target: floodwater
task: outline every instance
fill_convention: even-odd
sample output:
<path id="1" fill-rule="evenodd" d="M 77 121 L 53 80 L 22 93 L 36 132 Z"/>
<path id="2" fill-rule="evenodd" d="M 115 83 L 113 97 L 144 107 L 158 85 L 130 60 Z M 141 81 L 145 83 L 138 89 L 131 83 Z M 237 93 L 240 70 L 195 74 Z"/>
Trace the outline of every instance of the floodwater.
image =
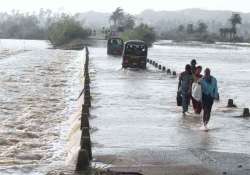
<path id="1" fill-rule="evenodd" d="M 149 58 L 155 60 L 159 63 L 178 72 L 193 58 L 204 67 L 208 65 L 218 80 L 221 101 L 215 104 L 208 132 L 199 131 L 200 117 L 191 116 L 183 118 L 181 114 L 181 108 L 177 107 L 175 99 L 177 84 L 177 78 L 168 75 L 148 65 L 146 70 L 121 70 L 121 57 L 107 56 L 105 47 L 106 43 L 101 41 L 89 47 L 90 57 L 91 94 L 93 98 L 90 123 L 92 128 L 91 133 L 94 156 L 103 155 L 114 155 L 119 156 L 121 153 L 140 150 L 162 150 L 199 149 L 250 154 L 249 144 L 250 124 L 249 119 L 233 117 L 241 114 L 242 108 L 249 106 L 250 74 L 250 51 L 249 47 L 231 46 L 223 44 L 206 45 L 202 44 L 190 45 L 173 44 L 163 41 L 156 43 L 149 51 Z M 84 51 L 73 51 L 51 50 L 49 44 L 44 41 L 1 40 L 0 45 L 0 127 L 0 175 L 44 175 L 51 170 L 64 168 L 68 157 L 75 161 L 75 154 L 79 148 L 79 123 L 75 125 L 70 123 L 79 117 L 79 101 L 75 101 L 82 89 L 82 74 Z M 228 98 L 233 98 L 240 109 L 228 110 L 225 106 Z M 72 150 L 68 151 L 66 146 L 70 143 Z"/>
<path id="2" fill-rule="evenodd" d="M 249 107 L 250 92 L 250 80 L 248 76 L 250 75 L 250 47 L 229 46 L 224 44 L 215 44 L 211 45 L 203 44 L 192 45 L 170 44 L 167 42 L 162 41 L 155 44 L 149 51 L 149 58 L 155 60 L 159 63 L 178 72 L 182 71 L 187 63 L 189 63 L 191 59 L 195 58 L 200 65 L 211 68 L 212 73 L 218 80 L 221 102 L 214 104 L 213 113 L 209 125 L 210 131 L 206 132 L 199 130 L 201 124 L 199 116 L 190 116 L 183 118 L 180 107 L 176 107 L 176 95 L 178 79 L 170 76 L 156 69 L 151 65 L 147 64 L 147 70 L 125 70 L 121 69 L 121 58 L 117 57 L 107 56 L 105 48 L 90 48 L 90 56 L 92 60 L 93 69 L 95 70 L 93 86 L 93 107 L 92 114 L 94 117 L 90 124 L 98 130 L 92 136 L 95 143 L 94 152 L 95 155 L 121 155 L 132 151 L 141 150 L 164 150 L 197 149 L 212 151 L 240 153 L 250 154 L 249 144 L 250 124 L 249 119 L 237 118 L 233 116 L 241 115 L 243 107 Z M 233 98 L 240 109 L 227 109 L 225 107 L 229 98 Z"/>
<path id="3" fill-rule="evenodd" d="M 83 52 L 79 51 L 67 51 L 47 49 L 51 46 L 45 41 L 9 40 L 1 40 L 0 55 L 0 117 L 1 121 L 0 126 L 0 175 L 20 175 L 24 174 L 41 175 L 45 174 L 51 169 L 60 168 L 65 165 L 67 135 L 69 128 L 69 116 L 75 111 L 77 106 L 75 101 L 81 90 L 81 74 L 83 62 Z"/>

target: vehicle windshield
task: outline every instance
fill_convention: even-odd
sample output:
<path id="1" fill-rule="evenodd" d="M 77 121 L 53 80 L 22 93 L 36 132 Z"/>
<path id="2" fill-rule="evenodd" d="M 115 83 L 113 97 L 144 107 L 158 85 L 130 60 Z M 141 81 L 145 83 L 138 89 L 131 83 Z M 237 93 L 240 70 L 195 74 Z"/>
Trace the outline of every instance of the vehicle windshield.
<path id="1" fill-rule="evenodd" d="M 120 39 L 111 39 L 110 42 L 111 45 L 123 45 L 123 41 Z"/>
<path id="2" fill-rule="evenodd" d="M 126 47 L 126 51 L 125 51 L 126 53 L 124 54 L 129 55 L 142 56 L 146 56 L 147 54 L 147 50 L 145 45 L 139 44 L 127 44 Z"/>

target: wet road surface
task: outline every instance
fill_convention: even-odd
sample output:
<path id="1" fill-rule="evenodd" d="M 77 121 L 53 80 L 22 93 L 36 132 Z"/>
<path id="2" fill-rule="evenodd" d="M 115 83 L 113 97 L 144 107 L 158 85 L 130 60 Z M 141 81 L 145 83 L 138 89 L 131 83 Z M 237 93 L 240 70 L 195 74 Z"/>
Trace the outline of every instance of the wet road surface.
<path id="1" fill-rule="evenodd" d="M 250 65 L 249 58 L 250 52 L 248 48 L 222 45 L 200 45 L 196 46 L 176 45 L 169 45 L 162 42 L 155 45 L 149 51 L 149 58 L 179 72 L 192 58 L 196 58 L 199 64 L 211 67 L 219 82 L 221 102 L 215 105 L 208 132 L 200 131 L 200 116 L 181 117 L 181 108 L 176 107 L 175 99 L 177 84 L 177 79 L 169 76 L 149 65 L 147 70 L 121 70 L 121 58 L 106 55 L 105 42 L 96 44 L 90 47 L 90 61 L 91 91 L 93 98 L 90 123 L 92 128 L 91 133 L 95 158 L 107 164 L 112 164 L 118 168 L 128 169 L 128 167 L 141 171 L 143 166 L 148 173 L 162 174 L 162 172 L 176 173 L 175 170 L 184 169 L 180 174 L 190 170 L 190 174 L 218 173 L 245 174 L 249 173 L 249 144 L 250 124 L 249 119 L 238 118 L 232 117 L 240 114 L 243 107 L 248 107 L 250 95 L 247 93 L 250 89 L 249 69 Z M 24 174 L 43 175 L 52 169 L 59 169 L 65 166 L 65 160 L 72 155 L 67 155 L 68 135 L 74 135 L 71 121 L 79 116 L 79 106 L 75 101 L 82 87 L 82 78 L 83 52 L 73 51 L 50 50 L 48 43 L 41 41 L 35 41 L 1 40 L 0 69 L 1 76 L 0 81 L 0 116 L 1 120 L 0 129 L 0 175 L 20 175 Z M 230 109 L 225 108 L 228 98 L 233 98 L 240 109 Z M 71 137 L 76 140 L 70 141 L 72 145 L 79 143 L 79 137 Z M 77 152 L 79 145 L 72 151 Z"/>
<path id="2" fill-rule="evenodd" d="M 219 156 L 214 158 L 215 160 L 224 157 L 230 157 L 229 153 L 244 153 L 237 157 L 245 159 L 249 158 L 250 150 L 248 146 L 250 142 L 249 135 L 250 124 L 248 119 L 238 118 L 232 117 L 241 114 L 242 109 L 229 109 L 225 108 L 228 98 L 235 98 L 239 107 L 246 107 L 248 104 L 249 95 L 243 92 L 249 91 L 249 81 L 246 76 L 241 76 L 243 70 L 247 75 L 250 50 L 243 48 L 233 48 L 219 45 L 190 47 L 178 46 L 170 46 L 156 45 L 149 50 L 149 58 L 150 58 L 179 72 L 192 58 L 196 58 L 199 64 L 211 67 L 219 82 L 221 97 L 221 102 L 214 105 L 213 113 L 209 126 L 209 132 L 200 131 L 200 116 L 190 116 L 183 118 L 181 112 L 181 108 L 176 107 L 176 97 L 177 79 L 169 76 L 149 65 L 147 70 L 133 70 L 129 69 L 125 70 L 121 69 L 121 58 L 106 55 L 106 49 L 100 47 L 90 48 L 91 65 L 93 70 L 92 78 L 93 108 L 91 112 L 94 118 L 91 122 L 92 127 L 98 130 L 92 134 L 94 145 L 94 153 L 98 160 L 105 160 L 105 162 L 117 165 L 127 164 L 127 166 L 132 166 L 136 164 L 137 166 L 154 165 L 154 161 L 161 162 L 164 166 L 162 159 L 166 160 L 165 163 L 180 159 L 180 157 L 187 156 L 187 160 L 180 162 L 185 163 L 190 162 L 194 164 L 198 163 L 201 165 L 208 162 L 210 154 L 215 155 L 217 151 Z M 221 168 L 218 172 L 223 172 L 223 168 L 229 168 L 231 172 L 239 172 L 236 165 L 236 170 L 230 169 L 231 164 L 224 165 L 222 161 L 218 160 L 217 166 Z M 144 156 L 151 160 L 147 164 L 143 163 L 140 165 L 140 162 L 144 162 Z M 238 158 L 232 159 L 232 155 L 229 162 L 237 162 Z M 234 74 L 227 74 L 230 69 Z M 207 156 L 202 160 L 202 153 Z M 163 154 L 159 161 L 159 154 Z M 107 155 L 112 157 L 107 160 Z M 248 166 L 248 161 L 243 163 Z M 250 167 L 245 167 L 244 172 Z M 236 60 L 244 60 L 244 62 L 240 62 Z M 152 155 L 147 152 L 153 151 Z M 178 153 L 183 150 L 183 154 Z"/>

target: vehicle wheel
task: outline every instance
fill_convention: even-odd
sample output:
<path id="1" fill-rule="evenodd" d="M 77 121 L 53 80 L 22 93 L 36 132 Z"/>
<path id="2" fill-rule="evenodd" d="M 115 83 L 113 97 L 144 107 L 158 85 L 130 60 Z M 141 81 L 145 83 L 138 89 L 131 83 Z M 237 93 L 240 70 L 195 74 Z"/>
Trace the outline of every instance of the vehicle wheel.
<path id="1" fill-rule="evenodd" d="M 110 55 L 110 49 L 108 49 L 107 52 L 108 55 Z"/>

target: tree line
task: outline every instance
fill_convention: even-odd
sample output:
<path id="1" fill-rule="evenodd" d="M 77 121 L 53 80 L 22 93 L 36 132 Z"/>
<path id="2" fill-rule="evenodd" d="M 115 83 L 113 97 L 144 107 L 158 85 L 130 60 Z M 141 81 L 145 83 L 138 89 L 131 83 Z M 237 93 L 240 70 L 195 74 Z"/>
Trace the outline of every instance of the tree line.
<path id="1" fill-rule="evenodd" d="M 130 40 L 142 40 L 148 44 L 148 45 L 152 45 L 152 44 L 156 39 L 156 34 L 153 27 L 150 27 L 149 25 L 142 23 L 136 23 L 136 18 L 133 16 L 125 12 L 122 8 L 119 7 L 111 14 L 110 19 L 110 27 L 107 31 L 106 29 L 106 34 L 110 37 L 115 36 L 119 36 L 125 40 L 125 41 Z"/>
<path id="2" fill-rule="evenodd" d="M 50 9 L 45 10 L 41 8 L 38 13 L 23 13 L 14 10 L 10 13 L 0 13 L 0 37 L 8 39 L 8 38 L 15 39 L 41 39 L 50 40 L 52 44 L 59 45 L 66 43 L 72 39 L 79 38 L 85 38 L 89 36 L 92 31 L 85 27 L 85 29 L 80 21 L 77 21 L 75 15 L 69 15 L 65 13 L 53 13 Z"/>
<path id="3" fill-rule="evenodd" d="M 228 20 L 230 23 L 232 25 L 226 28 L 220 28 L 218 32 L 216 33 L 212 33 L 208 31 L 208 26 L 205 22 L 199 21 L 195 24 L 191 23 L 186 25 L 180 25 L 175 29 L 168 31 L 162 33 L 160 37 L 165 39 L 169 39 L 177 41 L 196 41 L 213 42 L 217 41 L 234 42 L 240 42 L 245 40 L 241 37 L 237 35 L 237 25 L 241 24 L 242 23 L 242 19 L 239 13 L 233 13 L 231 17 Z"/>
<path id="4" fill-rule="evenodd" d="M 239 40 L 239 37 L 237 35 L 237 26 L 238 24 L 242 24 L 242 19 L 240 15 L 241 14 L 235 13 L 234 13 L 229 20 L 231 24 L 231 27 L 229 28 L 220 28 L 220 35 L 223 39 L 231 41 Z"/>
<path id="5" fill-rule="evenodd" d="M 39 14 L 31 13 L 21 13 L 18 11 L 14 11 L 14 10 L 10 13 L 0 13 L 0 34 L 1 38 L 6 38 L 27 39 L 42 39 L 46 38 L 47 34 L 47 30 L 48 26 L 53 18 L 52 19 L 51 13 L 53 12 L 49 11 L 46 11 L 40 10 Z"/>
<path id="6" fill-rule="evenodd" d="M 69 15 L 64 13 L 55 13 L 48 9 L 42 9 L 37 13 L 23 13 L 14 10 L 9 13 L 0 13 L 0 37 L 3 38 L 28 39 L 49 39 L 52 43 L 59 44 L 69 41 L 72 38 L 85 38 L 92 34 L 95 35 L 100 31 L 108 37 L 111 35 L 119 35 L 125 40 L 134 39 L 145 40 L 148 44 L 152 44 L 157 38 L 164 39 L 170 39 L 179 41 L 192 40 L 204 41 L 208 42 L 215 41 L 245 41 L 242 37 L 238 36 L 237 26 L 242 23 L 242 19 L 239 13 L 233 13 L 231 17 L 227 20 L 230 22 L 230 26 L 220 28 L 218 32 L 214 33 L 209 31 L 209 25 L 203 21 L 199 21 L 196 23 L 185 24 L 177 26 L 177 27 L 162 33 L 156 33 L 154 28 L 138 21 L 141 21 L 134 16 L 123 11 L 123 9 L 118 7 L 110 16 L 109 21 L 111 27 L 104 27 L 101 29 L 89 29 L 85 26 L 83 20 L 78 18 L 77 14 L 73 15 Z"/>

